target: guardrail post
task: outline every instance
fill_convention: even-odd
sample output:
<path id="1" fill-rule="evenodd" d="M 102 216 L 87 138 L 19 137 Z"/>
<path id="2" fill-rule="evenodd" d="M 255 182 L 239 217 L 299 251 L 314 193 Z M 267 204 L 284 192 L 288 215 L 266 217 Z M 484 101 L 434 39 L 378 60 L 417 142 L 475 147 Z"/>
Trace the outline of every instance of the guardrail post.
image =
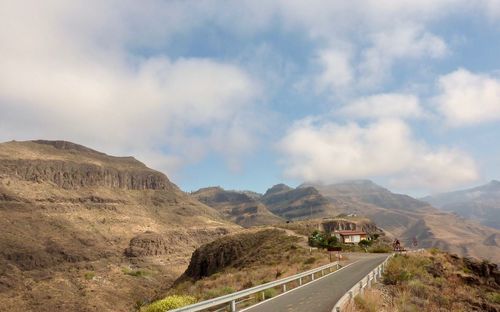
<path id="1" fill-rule="evenodd" d="M 311 276 L 311 281 L 314 281 L 314 273 L 312 273 Z"/>
<path id="2" fill-rule="evenodd" d="M 353 293 L 351 290 L 347 293 L 349 293 L 349 300 L 352 300 L 353 298 Z"/>
<path id="3" fill-rule="evenodd" d="M 231 312 L 236 312 L 236 300 L 232 300 L 231 303 Z"/>
<path id="4" fill-rule="evenodd" d="M 265 293 L 263 292 L 261 292 L 261 297 L 263 302 L 265 299 Z"/>
<path id="5" fill-rule="evenodd" d="M 338 270 L 340 266 L 339 262 L 337 261 L 336 265 L 337 269 Z"/>
<path id="6" fill-rule="evenodd" d="M 341 312 L 340 307 L 336 307 L 336 312 L 340 312 L 340 310 Z"/>
<path id="7" fill-rule="evenodd" d="M 321 276 L 324 276 L 324 270 L 322 268 L 321 272 Z"/>
<path id="8" fill-rule="evenodd" d="M 302 284 L 302 278 L 299 278 L 299 286 L 303 285 Z"/>
<path id="9" fill-rule="evenodd" d="M 363 283 L 361 280 L 359 283 L 360 290 L 360 294 L 364 293 L 363 292 Z"/>
<path id="10" fill-rule="evenodd" d="M 282 287 L 283 293 L 287 291 L 286 283 L 285 285 L 284 283 Z"/>

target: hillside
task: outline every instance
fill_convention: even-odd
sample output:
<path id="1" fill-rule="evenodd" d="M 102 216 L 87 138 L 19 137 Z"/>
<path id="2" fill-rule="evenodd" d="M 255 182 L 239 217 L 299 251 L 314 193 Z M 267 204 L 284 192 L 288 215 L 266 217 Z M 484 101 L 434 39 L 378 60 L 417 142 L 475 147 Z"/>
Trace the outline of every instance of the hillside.
<path id="1" fill-rule="evenodd" d="M 405 245 L 410 245 L 414 237 L 416 237 L 420 247 L 438 247 L 458 254 L 490 259 L 496 262 L 500 262 L 500 231 L 480 225 L 476 222 L 462 218 L 453 214 L 441 211 L 420 200 L 415 199 L 406 195 L 396 194 L 370 181 L 353 181 L 330 185 L 307 185 L 318 189 L 322 195 L 330 200 L 345 213 L 364 215 L 379 226 L 390 236 L 399 238 Z"/>
<path id="2" fill-rule="evenodd" d="M 260 202 L 260 196 L 256 193 L 233 191 L 225 190 L 219 187 L 207 187 L 199 190 L 191 194 L 193 197 L 218 211 L 227 219 L 240 225 L 245 227 L 274 224 L 284 222 L 284 220 L 270 212 L 264 204 Z"/>
<path id="3" fill-rule="evenodd" d="M 270 227 L 255 229 L 249 229 L 233 234 L 222 237 L 210 243 L 201 246 L 194 252 L 187 270 L 176 282 L 174 286 L 158 298 L 176 294 L 193 296 L 199 301 L 219 296 L 265 283 L 323 265 L 330 262 L 328 252 L 321 250 L 309 250 L 306 237 L 297 234 L 292 231 Z M 272 290 L 265 294 L 270 297 L 276 295 L 276 291 Z"/>
<path id="4" fill-rule="evenodd" d="M 337 215 L 339 211 L 333 201 L 329 200 L 319 193 L 318 190 L 313 187 L 299 187 L 294 189 L 282 184 L 278 184 L 267 190 L 260 200 L 264 203 L 271 212 L 287 220 L 298 220 L 322 217 L 329 217 Z"/>
<path id="5" fill-rule="evenodd" d="M 148 168 L 132 157 L 113 157 L 70 142 L 58 141 L 40 141 L 18 142 L 0 143 L 0 227 L 2 231 L 0 238 L 0 304 L 5 311 L 128 311 L 136 303 L 153 297 L 158 291 L 172 283 L 187 266 L 190 254 L 197 247 L 218 237 L 239 229 L 239 227 L 224 220 L 218 212 L 183 193 L 163 174 Z"/>
<path id="6" fill-rule="evenodd" d="M 353 305 L 344 310 L 353 312 L 362 311 L 490 311 L 495 312 L 500 310 L 500 272 L 496 264 L 460 257 L 433 249 L 428 252 L 404 255 L 397 255 L 390 260 L 383 276 L 382 284 L 378 285 L 355 298 Z"/>
<path id="7" fill-rule="evenodd" d="M 433 195 L 422 198 L 422 200 L 428 202 L 432 205 L 445 211 L 454 212 L 463 217 L 478 220 L 481 224 L 499 229 L 500 229 L 500 181 L 493 180 L 488 184 L 469 189 L 452 192 Z"/>

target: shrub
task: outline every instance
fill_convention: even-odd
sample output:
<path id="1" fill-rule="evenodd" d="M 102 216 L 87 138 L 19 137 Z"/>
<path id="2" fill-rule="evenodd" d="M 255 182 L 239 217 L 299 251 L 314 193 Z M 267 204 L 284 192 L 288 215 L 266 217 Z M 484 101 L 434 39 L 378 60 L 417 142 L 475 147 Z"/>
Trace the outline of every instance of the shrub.
<path id="1" fill-rule="evenodd" d="M 276 296 L 277 292 L 274 288 L 270 288 L 263 291 L 265 300 L 266 299 L 269 299 L 275 296 Z"/>
<path id="2" fill-rule="evenodd" d="M 368 250 L 368 252 L 373 253 L 388 253 L 392 252 L 392 248 L 388 245 L 382 244 L 377 244 L 379 245 L 371 246 Z"/>
<path id="3" fill-rule="evenodd" d="M 192 296 L 172 295 L 160 300 L 154 302 L 141 310 L 141 312 L 162 312 L 182 307 L 195 303 L 196 303 L 196 299 Z"/>
<path id="4" fill-rule="evenodd" d="M 408 282 L 408 287 L 410 291 L 414 296 L 425 299 L 428 297 L 428 290 L 426 286 L 422 283 L 422 281 L 416 279 Z"/>
<path id="5" fill-rule="evenodd" d="M 309 245 L 313 247 L 324 248 L 339 246 L 340 246 L 337 236 L 332 236 L 330 233 L 320 232 L 316 230 L 309 236 L 308 241 Z"/>
<path id="6" fill-rule="evenodd" d="M 496 304 L 500 304 L 500 293 L 496 292 L 497 293 L 488 293 L 487 296 L 486 296 L 489 301 Z"/>
<path id="7" fill-rule="evenodd" d="M 128 268 L 123 268 L 122 271 L 124 274 L 136 277 L 143 277 L 149 275 L 151 274 L 148 271 L 144 270 L 132 270 Z"/>
<path id="8" fill-rule="evenodd" d="M 362 239 L 359 243 L 359 247 L 360 246 L 364 248 L 366 248 L 372 245 L 373 242 L 368 240 L 363 239 L 363 241 Z"/>
<path id="9" fill-rule="evenodd" d="M 374 289 L 367 289 L 365 292 L 359 295 L 354 298 L 354 303 L 357 311 L 370 312 L 377 312 L 383 310 L 385 303 L 382 294 L 380 290 Z M 347 308 L 346 311 L 350 311 Z"/>
<path id="10" fill-rule="evenodd" d="M 431 263 L 429 259 L 421 256 L 416 256 L 398 255 L 391 258 L 384 272 L 384 283 L 390 285 L 395 285 L 400 284 L 416 277 L 426 277 L 430 275 L 425 268 Z"/>
<path id="11" fill-rule="evenodd" d="M 316 262 L 316 258 L 314 257 L 311 257 L 307 258 L 304 262 L 304 264 L 314 264 L 312 263 Z"/>
<path id="12" fill-rule="evenodd" d="M 436 255 L 441 251 L 437 248 L 430 248 L 429 251 L 432 255 Z"/>
<path id="13" fill-rule="evenodd" d="M 95 273 L 93 272 L 87 272 L 84 274 L 84 278 L 87 280 L 91 280 L 95 277 Z"/>
<path id="14" fill-rule="evenodd" d="M 226 286 L 222 286 L 224 287 L 221 287 L 209 290 L 206 292 L 204 297 L 207 298 L 214 298 L 229 294 L 235 292 L 235 291 L 232 287 Z"/>

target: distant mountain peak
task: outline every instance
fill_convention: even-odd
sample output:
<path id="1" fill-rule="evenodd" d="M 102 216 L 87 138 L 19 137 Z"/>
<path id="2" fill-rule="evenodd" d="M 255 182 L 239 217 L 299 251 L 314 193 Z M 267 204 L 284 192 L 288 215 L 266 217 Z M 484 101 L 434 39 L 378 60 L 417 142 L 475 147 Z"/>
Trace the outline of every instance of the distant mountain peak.
<path id="1" fill-rule="evenodd" d="M 284 192 L 292 190 L 293 188 L 285 184 L 281 183 L 279 184 L 277 184 L 267 190 L 264 196 L 268 195 L 273 194 Z"/>

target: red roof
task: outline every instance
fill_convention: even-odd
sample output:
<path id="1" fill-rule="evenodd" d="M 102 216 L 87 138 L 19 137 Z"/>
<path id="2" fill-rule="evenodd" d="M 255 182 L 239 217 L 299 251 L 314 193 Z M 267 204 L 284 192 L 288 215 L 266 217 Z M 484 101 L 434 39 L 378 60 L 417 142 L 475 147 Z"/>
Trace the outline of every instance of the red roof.
<path id="1" fill-rule="evenodd" d="M 334 231 L 334 234 L 337 234 L 345 236 L 348 235 L 367 235 L 367 233 L 362 231 L 355 231 L 347 230 L 343 230 L 341 231 Z"/>

